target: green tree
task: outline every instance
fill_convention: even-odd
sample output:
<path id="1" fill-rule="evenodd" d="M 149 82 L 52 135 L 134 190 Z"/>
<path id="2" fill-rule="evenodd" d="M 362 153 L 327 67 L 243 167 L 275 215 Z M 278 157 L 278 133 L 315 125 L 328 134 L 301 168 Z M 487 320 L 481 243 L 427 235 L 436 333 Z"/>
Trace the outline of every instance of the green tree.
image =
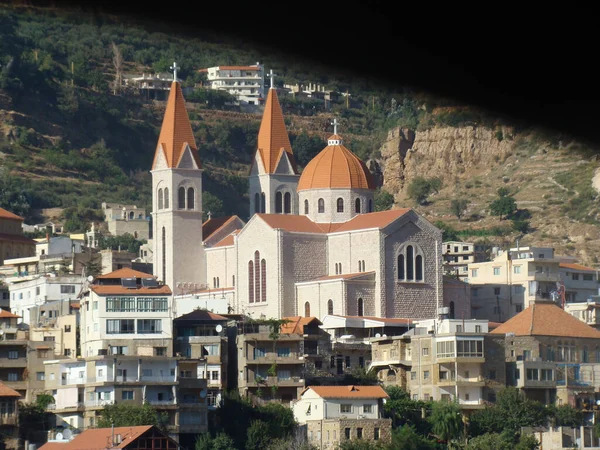
<path id="1" fill-rule="evenodd" d="M 41 444 L 47 440 L 47 432 L 49 428 L 49 419 L 51 414 L 46 411 L 47 405 L 54 402 L 54 397 L 44 394 L 38 395 L 35 402 L 29 404 L 20 402 L 19 407 L 19 435 L 22 440 L 28 440 L 32 443 L 37 443 Z"/>
<path id="2" fill-rule="evenodd" d="M 452 213 L 457 217 L 460 222 L 461 218 L 466 211 L 470 202 L 468 199 L 453 199 L 451 202 L 450 208 Z"/>
<path id="3" fill-rule="evenodd" d="M 457 402 L 438 401 L 432 403 L 431 415 L 429 416 L 429 420 L 432 425 L 432 433 L 441 440 L 447 442 L 448 448 L 451 448 L 451 442 L 459 439 L 462 433 L 464 427 L 462 414 L 461 413 Z"/>
<path id="4" fill-rule="evenodd" d="M 233 439 L 225 433 L 220 432 L 213 438 L 207 433 L 201 434 L 197 439 L 195 445 L 195 450 L 238 450 Z"/>
<path id="5" fill-rule="evenodd" d="M 353 439 L 344 441 L 339 444 L 339 450 L 383 450 L 386 448 L 382 443 L 375 441 L 359 439 Z"/>
<path id="6" fill-rule="evenodd" d="M 426 178 L 418 176 L 409 185 L 407 191 L 408 196 L 414 200 L 420 205 L 425 204 L 428 197 L 432 191 L 431 183 Z"/>
<path id="7" fill-rule="evenodd" d="M 414 426 L 418 433 L 423 435 L 427 435 L 431 428 L 431 424 L 424 418 L 426 407 L 424 401 L 412 400 L 409 393 L 398 386 L 387 386 L 385 389 L 390 398 L 384 404 L 384 415 L 392 419 L 393 428 L 406 425 Z"/>
<path id="8" fill-rule="evenodd" d="M 119 427 L 153 425 L 165 431 L 169 420 L 167 412 L 159 412 L 151 405 L 146 401 L 142 406 L 117 403 L 110 405 L 106 405 L 102 411 L 101 415 L 97 425 L 100 428 L 108 428 L 112 426 Z"/>
<path id="9" fill-rule="evenodd" d="M 381 187 L 378 187 L 375 192 L 374 198 L 375 202 L 375 211 L 385 211 L 391 209 L 394 205 L 395 201 L 394 196 Z"/>
<path id="10" fill-rule="evenodd" d="M 208 217 L 208 212 L 210 212 L 213 218 L 221 216 L 224 214 L 224 209 L 222 200 L 217 197 L 209 192 L 204 190 L 202 194 L 202 198 L 203 220 L 206 220 Z"/>
<path id="11" fill-rule="evenodd" d="M 457 232 L 453 227 L 441 221 L 437 221 L 433 224 L 442 231 L 442 241 L 458 241 L 459 239 Z"/>
<path id="12" fill-rule="evenodd" d="M 512 221 L 512 229 L 515 231 L 525 234 L 529 232 L 530 228 L 530 223 L 528 220 L 522 219 L 517 219 Z"/>
<path id="13" fill-rule="evenodd" d="M 117 236 L 107 235 L 108 236 L 102 235 L 100 236 L 98 244 L 101 249 L 108 249 L 125 251 L 137 254 L 139 253 L 139 249 L 143 244 L 147 242 L 146 240 L 139 240 L 129 233 L 125 233 L 125 234 Z"/>
<path id="14" fill-rule="evenodd" d="M 550 412 L 550 416 L 554 418 L 557 426 L 576 427 L 580 427 L 583 423 L 583 412 L 567 404 L 554 407 L 554 411 Z"/>
<path id="15" fill-rule="evenodd" d="M 501 220 L 510 216 L 516 212 L 517 208 L 515 199 L 510 195 L 508 195 L 508 191 L 504 188 L 499 188 L 498 193 L 499 197 L 490 203 L 489 208 L 492 215 L 499 216 Z"/>
<path id="16" fill-rule="evenodd" d="M 437 443 L 428 439 L 417 431 L 415 427 L 411 425 L 406 424 L 392 431 L 392 441 L 390 446 L 390 450 L 434 450 L 438 448 Z"/>
<path id="17" fill-rule="evenodd" d="M 513 437 L 511 433 L 486 433 L 475 437 L 469 440 L 466 450 L 511 450 L 514 448 Z"/>
<path id="18" fill-rule="evenodd" d="M 270 432 L 269 428 L 269 424 L 261 420 L 253 420 L 250 426 L 247 430 L 247 438 L 245 448 L 247 450 L 263 450 L 268 448 L 270 444 L 271 440 Z"/>

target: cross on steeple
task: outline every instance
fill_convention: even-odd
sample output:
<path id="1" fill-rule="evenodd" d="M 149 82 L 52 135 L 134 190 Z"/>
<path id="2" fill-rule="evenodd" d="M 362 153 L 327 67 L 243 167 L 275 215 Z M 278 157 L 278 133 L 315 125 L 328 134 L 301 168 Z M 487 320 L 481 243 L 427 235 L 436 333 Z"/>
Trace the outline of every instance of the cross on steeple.
<path id="1" fill-rule="evenodd" d="M 333 122 L 330 123 L 334 126 L 334 135 L 338 134 L 337 133 L 337 119 L 335 118 L 334 117 Z"/>
<path id="2" fill-rule="evenodd" d="M 174 77 L 173 81 L 177 81 L 177 66 L 175 61 L 172 66 L 169 68 L 174 71 L 173 72 Z"/>
<path id="3" fill-rule="evenodd" d="M 212 213 L 210 212 L 212 211 L 208 211 L 207 214 L 208 220 L 211 220 Z"/>
<path id="4" fill-rule="evenodd" d="M 274 87 L 274 78 L 276 75 L 274 74 L 272 68 L 269 73 L 269 74 L 266 75 L 270 77 L 270 88 L 273 89 Z"/>

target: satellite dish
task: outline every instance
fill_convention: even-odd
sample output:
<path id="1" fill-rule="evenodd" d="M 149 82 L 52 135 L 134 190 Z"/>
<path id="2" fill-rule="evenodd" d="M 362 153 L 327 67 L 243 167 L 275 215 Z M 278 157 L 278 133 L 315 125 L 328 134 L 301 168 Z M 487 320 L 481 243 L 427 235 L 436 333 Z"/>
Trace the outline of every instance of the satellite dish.
<path id="1" fill-rule="evenodd" d="M 380 333 L 376 333 L 375 337 L 378 338 L 382 337 L 381 336 L 381 334 Z"/>
<path id="2" fill-rule="evenodd" d="M 94 277 L 91 275 L 90 274 L 87 278 L 88 281 L 91 282 L 93 281 Z"/>
<path id="3" fill-rule="evenodd" d="M 215 329 L 216 329 L 216 330 L 219 334 L 223 329 L 222 325 L 218 324 Z"/>
<path id="4" fill-rule="evenodd" d="M 56 440 L 63 440 L 64 436 L 63 438 L 63 433 L 60 432 L 56 434 Z"/>
<path id="5" fill-rule="evenodd" d="M 383 337 L 385 338 L 388 336 L 385 334 L 383 334 Z"/>
<path id="6" fill-rule="evenodd" d="M 600 400 L 597 400 L 596 403 L 598 405 L 600 405 Z"/>
<path id="7" fill-rule="evenodd" d="M 64 439 L 69 440 L 72 438 L 72 431 L 69 429 L 65 429 L 62 434 L 63 434 Z"/>
<path id="8" fill-rule="evenodd" d="M 207 391 L 204 389 L 203 388 L 200 392 L 200 396 L 202 399 L 206 398 L 207 394 Z"/>

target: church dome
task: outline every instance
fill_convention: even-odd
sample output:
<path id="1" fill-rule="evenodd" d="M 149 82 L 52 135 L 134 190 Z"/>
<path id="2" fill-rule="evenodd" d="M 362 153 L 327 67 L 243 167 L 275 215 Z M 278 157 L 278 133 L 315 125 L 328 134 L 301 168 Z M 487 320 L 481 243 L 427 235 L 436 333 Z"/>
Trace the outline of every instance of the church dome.
<path id="1" fill-rule="evenodd" d="M 300 177 L 297 190 L 340 188 L 345 189 L 368 189 L 373 190 L 376 188 L 374 180 L 370 172 L 365 163 L 343 145 L 342 139 L 339 135 L 335 134 L 328 138 L 328 145 L 307 164 Z"/>

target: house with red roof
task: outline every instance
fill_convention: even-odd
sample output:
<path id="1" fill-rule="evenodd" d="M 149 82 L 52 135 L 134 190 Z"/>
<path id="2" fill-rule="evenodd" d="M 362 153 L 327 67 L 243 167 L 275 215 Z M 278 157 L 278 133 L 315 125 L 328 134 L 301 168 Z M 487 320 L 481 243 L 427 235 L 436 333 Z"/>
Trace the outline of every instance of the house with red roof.
<path id="1" fill-rule="evenodd" d="M 0 207 L 0 267 L 6 259 L 35 256 L 36 242 L 32 239 L 28 238 L 23 235 L 22 225 L 24 220 L 23 218 L 5 209 Z"/>

